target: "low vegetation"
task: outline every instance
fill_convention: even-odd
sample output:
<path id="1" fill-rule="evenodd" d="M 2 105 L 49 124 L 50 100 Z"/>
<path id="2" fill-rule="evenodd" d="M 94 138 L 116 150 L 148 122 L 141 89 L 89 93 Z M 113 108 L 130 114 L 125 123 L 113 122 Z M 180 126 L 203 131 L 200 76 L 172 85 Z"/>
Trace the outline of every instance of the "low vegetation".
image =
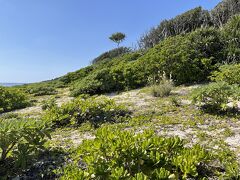
<path id="1" fill-rule="evenodd" d="M 42 121 L 38 121 L 31 119 L 25 119 L 19 118 L 21 119 L 0 119 L 0 177 L 8 177 L 9 174 L 13 175 L 18 172 L 18 170 L 25 169 L 27 168 L 30 162 L 33 162 L 33 159 L 36 158 L 37 154 L 44 149 L 44 143 L 46 142 L 46 138 L 50 138 L 50 129 Z M 14 170 L 12 169 L 16 169 L 16 172 Z"/>
<path id="2" fill-rule="evenodd" d="M 118 47 L 120 48 L 116 48 L 102 54 L 96 58 L 92 60 L 92 64 L 100 63 L 101 62 L 111 60 L 117 57 L 121 56 L 130 52 L 131 52 L 131 49 L 126 47 Z"/>
<path id="3" fill-rule="evenodd" d="M 220 66 L 218 71 L 214 71 L 212 74 L 211 79 L 212 81 L 221 82 L 223 81 L 226 82 L 231 85 L 234 84 L 240 85 L 240 64 L 232 64 L 230 65 L 226 65 Z"/>
<path id="4" fill-rule="evenodd" d="M 229 103 L 232 103 L 232 108 L 236 108 L 238 107 L 237 103 L 240 99 L 240 90 L 239 86 L 234 85 L 230 85 L 224 82 L 219 82 L 217 83 L 212 83 L 203 87 L 197 88 L 194 92 L 193 90 L 192 96 L 193 102 L 198 104 L 208 109 L 215 110 L 226 110 L 231 107 L 229 107 Z"/>
<path id="5" fill-rule="evenodd" d="M 57 106 L 56 99 L 55 98 L 52 98 L 42 101 L 42 110 L 48 110 L 56 107 Z"/>
<path id="6" fill-rule="evenodd" d="M 26 93 L 32 94 L 32 95 L 36 96 L 51 95 L 57 94 L 57 92 L 55 88 L 50 86 L 30 86 L 25 89 Z"/>
<path id="7" fill-rule="evenodd" d="M 158 97 L 164 97 L 169 96 L 171 92 L 173 89 L 174 85 L 171 78 L 169 80 L 166 76 L 165 71 L 162 75 L 160 74 L 156 75 L 158 76 L 150 77 L 148 80 L 150 84 L 151 88 L 151 92 L 153 96 Z"/>
<path id="8" fill-rule="evenodd" d="M 0 113 L 5 112 L 11 111 L 13 110 L 27 107 L 30 103 L 28 98 L 26 94 L 25 94 L 21 91 L 17 89 L 6 88 L 0 87 Z"/>
<path id="9" fill-rule="evenodd" d="M 118 47 L 105 53 L 94 59 L 91 65 L 53 80 L 11 88 L 0 87 L 0 179 L 32 178 L 33 179 L 130 179 L 134 180 L 157 179 L 240 179 L 239 155 L 240 149 L 239 143 L 240 73 L 239 59 L 240 19 L 237 0 L 224 0 L 210 12 L 199 8 L 194 9 L 172 19 L 163 22 L 140 39 L 141 49 L 135 50 L 119 46 L 126 36 L 122 32 L 111 35 L 111 40 L 117 43 Z M 28 107 L 30 102 L 35 102 L 32 107 Z M 15 112 L 8 111 L 25 108 Z"/>
<path id="10" fill-rule="evenodd" d="M 211 171 L 206 172 L 204 169 L 210 161 L 214 161 L 212 155 L 201 147 L 197 145 L 190 148 L 184 147 L 184 142 L 178 138 L 165 138 L 157 136 L 153 131 L 146 131 L 137 135 L 132 131 L 123 131 L 116 129 L 112 129 L 108 127 L 105 127 L 98 130 L 96 134 L 96 138 L 93 140 L 87 140 L 76 150 L 75 157 L 75 163 L 64 168 L 64 175 L 61 179 L 140 179 L 184 179 L 192 177 L 196 178 L 203 177 L 207 177 Z"/>
<path id="11" fill-rule="evenodd" d="M 101 124 L 105 122 L 116 122 L 128 114 L 127 110 L 124 106 L 118 105 L 112 100 L 109 99 L 105 97 L 91 97 L 84 99 L 86 98 L 79 97 L 73 101 L 63 105 L 61 107 L 53 106 L 45 112 L 42 119 L 45 121 L 52 123 L 54 127 L 68 126 L 72 125 L 74 126 L 78 126 L 85 122 L 90 122 L 93 126 L 97 127 Z"/>

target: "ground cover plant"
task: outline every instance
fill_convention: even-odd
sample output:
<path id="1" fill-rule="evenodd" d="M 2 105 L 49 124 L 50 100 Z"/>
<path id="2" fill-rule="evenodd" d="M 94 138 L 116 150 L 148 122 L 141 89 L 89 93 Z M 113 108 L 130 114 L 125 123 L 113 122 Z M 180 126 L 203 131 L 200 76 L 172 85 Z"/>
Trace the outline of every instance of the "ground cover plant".
<path id="1" fill-rule="evenodd" d="M 147 131 L 137 134 L 132 131 L 125 131 L 112 127 L 105 126 L 105 127 L 98 129 L 95 140 L 85 140 L 82 145 L 78 147 L 74 155 L 74 163 L 66 166 L 61 173 L 65 174 L 60 179 L 181 179 L 194 178 L 194 179 L 212 177 L 218 173 L 215 169 L 209 166 L 215 159 L 214 155 L 199 145 L 195 145 L 191 147 L 185 147 L 184 141 L 177 137 L 166 138 L 158 136 L 152 131 Z"/>
<path id="2" fill-rule="evenodd" d="M 0 176 L 7 178 L 9 174 L 13 175 L 18 172 L 25 169 L 30 164 L 40 151 L 44 149 L 44 143 L 46 142 L 46 138 L 50 138 L 50 130 L 46 124 L 40 121 L 37 121 L 33 119 L 25 119 L 19 118 L 21 119 L 0 119 L 0 170 Z M 16 172 L 13 171 L 15 168 Z"/>
<path id="3" fill-rule="evenodd" d="M 52 98 L 42 101 L 42 109 L 44 110 L 51 109 L 57 106 L 56 101 L 56 99 L 55 98 Z"/>
<path id="4" fill-rule="evenodd" d="M 217 110 L 225 110 L 229 108 L 228 104 L 232 101 L 232 108 L 237 108 L 237 104 L 236 104 L 239 100 L 240 90 L 239 86 L 235 85 L 230 85 L 224 82 L 220 82 L 216 83 L 212 83 L 203 87 L 198 88 L 192 92 L 192 96 L 193 102 L 198 104 L 208 109 Z"/>

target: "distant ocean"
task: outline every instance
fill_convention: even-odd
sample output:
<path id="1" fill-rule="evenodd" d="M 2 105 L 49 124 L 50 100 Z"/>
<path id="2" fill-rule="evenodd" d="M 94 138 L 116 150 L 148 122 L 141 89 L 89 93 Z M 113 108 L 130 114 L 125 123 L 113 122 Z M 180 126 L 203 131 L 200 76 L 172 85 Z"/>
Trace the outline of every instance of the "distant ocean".
<path id="1" fill-rule="evenodd" d="M 9 87 L 21 85 L 26 84 L 24 83 L 0 83 L 0 86 Z"/>

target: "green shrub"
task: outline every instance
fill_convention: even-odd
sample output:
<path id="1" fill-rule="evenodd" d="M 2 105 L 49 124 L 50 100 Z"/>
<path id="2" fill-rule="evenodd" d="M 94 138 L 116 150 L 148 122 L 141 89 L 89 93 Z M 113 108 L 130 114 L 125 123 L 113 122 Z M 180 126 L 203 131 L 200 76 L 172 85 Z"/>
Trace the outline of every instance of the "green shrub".
<path id="1" fill-rule="evenodd" d="M 71 95 L 73 96 L 77 96 L 83 94 L 91 94 L 89 95 L 99 94 L 105 92 L 109 92 L 114 90 L 113 86 L 114 86 L 115 83 L 112 76 L 109 73 L 109 69 L 107 68 L 103 68 L 103 69 L 96 71 L 85 78 L 78 83 L 76 83 L 74 87 L 72 89 Z"/>
<path id="2" fill-rule="evenodd" d="M 69 84 L 77 80 L 82 79 L 87 76 L 93 71 L 94 67 L 92 66 L 88 66 L 86 67 L 81 69 L 75 72 L 71 72 L 63 76 L 58 79 L 60 81 L 58 82 L 63 82 L 65 84 Z"/>
<path id="3" fill-rule="evenodd" d="M 216 83 L 212 83 L 196 89 L 192 92 L 192 97 L 193 103 L 197 103 L 199 105 L 207 108 L 211 110 L 225 110 L 229 108 L 227 103 L 233 102 L 233 107 L 237 107 L 236 101 L 237 102 L 240 98 L 240 90 L 239 86 L 234 85 L 230 85 L 225 82 L 220 82 Z"/>
<path id="4" fill-rule="evenodd" d="M 149 79 L 151 86 L 151 92 L 154 97 L 164 97 L 169 96 L 172 90 L 174 85 L 173 84 L 172 80 L 167 78 L 166 74 L 164 72 L 163 75 L 159 74 L 158 75 L 154 77 L 150 77 Z"/>
<path id="5" fill-rule="evenodd" d="M 49 133 L 50 129 L 44 123 L 31 119 L 0 119 L 0 170 L 0 176 L 14 173 L 9 167 L 24 169 L 26 168 L 29 162 L 31 162 L 40 150 L 44 149 L 43 145 L 46 141 L 46 137 L 50 137 Z"/>
<path id="6" fill-rule="evenodd" d="M 144 56 L 140 58 L 138 62 L 138 66 L 144 66 L 144 70 L 142 70 L 142 73 L 155 74 L 159 71 L 165 71 L 168 76 L 171 74 L 173 79 L 176 84 L 193 83 L 198 82 L 205 81 L 209 75 L 211 71 L 215 69 L 215 65 L 221 61 L 222 53 L 223 46 L 220 34 L 218 30 L 213 28 L 203 28 L 195 31 L 191 33 L 168 38 L 148 51 Z"/>
<path id="7" fill-rule="evenodd" d="M 220 66 L 218 71 L 215 71 L 212 73 L 211 80 L 218 82 L 224 81 L 225 82 L 232 85 L 232 84 L 236 84 L 240 85 L 240 64 L 232 64 L 230 65 L 226 65 Z"/>
<path id="8" fill-rule="evenodd" d="M 126 47 L 118 47 L 120 48 L 116 48 L 102 54 L 96 58 L 92 61 L 92 64 L 94 64 L 104 61 L 111 60 L 119 56 L 122 56 L 123 55 L 131 52 L 131 49 Z"/>
<path id="9" fill-rule="evenodd" d="M 23 92 L 17 89 L 6 88 L 0 87 L 0 113 L 9 111 L 13 110 L 28 107 L 26 106 L 30 105 L 28 98 Z"/>
<path id="10" fill-rule="evenodd" d="M 237 16 L 233 16 L 224 27 L 222 31 L 223 36 L 225 44 L 225 55 L 228 63 L 232 63 L 232 62 L 236 63 L 240 63 L 240 15 L 235 15 Z"/>
<path id="11" fill-rule="evenodd" d="M 44 100 L 42 103 L 42 110 L 45 110 L 53 108 L 56 106 L 57 106 L 56 101 L 56 99 L 54 98 L 49 98 L 51 99 Z"/>
<path id="12" fill-rule="evenodd" d="M 145 80 L 145 83 L 147 80 L 142 77 L 143 72 L 138 70 L 140 69 L 136 66 L 134 67 L 130 66 L 142 55 L 137 52 L 133 53 L 130 53 L 115 59 L 111 61 L 98 63 L 96 65 L 92 65 L 96 68 L 93 71 L 83 78 L 82 78 L 77 81 L 75 81 L 71 88 L 71 95 L 76 97 L 81 94 L 91 94 L 91 95 L 111 92 L 116 91 L 120 91 L 126 89 L 139 87 L 139 82 L 142 87 L 143 82 L 138 80 L 140 78 Z"/>
<path id="13" fill-rule="evenodd" d="M 51 95 L 57 94 L 57 90 L 53 87 L 45 85 L 44 86 L 40 85 L 41 86 L 37 85 L 35 86 L 31 86 L 27 87 L 26 91 L 27 93 L 32 94 L 35 96 Z"/>
<path id="14" fill-rule="evenodd" d="M 119 130 L 113 127 L 105 127 L 98 129 L 95 140 L 85 140 L 77 150 L 74 157 L 75 163 L 67 166 L 63 169 L 63 175 L 60 179 L 179 179 L 207 177 L 208 176 L 207 172 L 213 172 L 208 164 L 211 159 L 211 154 L 198 145 L 191 147 L 185 147 L 184 142 L 177 137 L 167 138 L 157 136 L 153 131 L 146 131 L 142 133 L 136 134 L 132 131 L 125 131 Z M 209 167 L 209 171 L 203 171 L 207 165 Z"/>
<path id="15" fill-rule="evenodd" d="M 78 98 L 69 103 L 65 104 L 60 107 L 55 106 L 52 108 L 46 111 L 42 118 L 45 121 L 53 123 L 53 126 L 59 127 L 60 126 L 75 125 L 79 125 L 85 122 L 89 122 L 93 124 L 95 127 L 104 122 L 116 122 L 120 118 L 125 116 L 128 112 L 125 107 L 121 105 L 117 105 L 114 101 L 109 99 L 105 97 L 91 97 L 86 99 L 82 98 Z"/>

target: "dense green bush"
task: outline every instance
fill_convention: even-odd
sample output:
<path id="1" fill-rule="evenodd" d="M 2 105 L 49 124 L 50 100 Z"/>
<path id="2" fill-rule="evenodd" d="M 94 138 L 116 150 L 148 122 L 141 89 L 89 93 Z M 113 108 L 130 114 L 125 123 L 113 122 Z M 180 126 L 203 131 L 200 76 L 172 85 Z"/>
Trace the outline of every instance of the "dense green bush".
<path id="1" fill-rule="evenodd" d="M 71 125 L 79 125 L 85 122 L 89 122 L 93 124 L 95 127 L 104 122 L 116 122 L 120 118 L 126 116 L 128 112 L 125 107 L 121 105 L 117 105 L 114 101 L 109 99 L 105 97 L 90 97 L 86 99 L 80 97 L 71 102 L 65 104 L 60 107 L 55 106 L 52 108 L 46 111 L 42 118 L 43 120 L 51 123 L 56 127 Z"/>
<path id="2" fill-rule="evenodd" d="M 72 72 L 65 75 L 59 78 L 58 81 L 63 82 L 65 84 L 69 84 L 75 81 L 83 78 L 90 74 L 94 69 L 94 66 L 89 66 L 84 68 L 83 68 L 75 72 Z"/>
<path id="3" fill-rule="evenodd" d="M 121 57 L 109 62 L 102 62 L 97 65 L 95 65 L 95 70 L 90 73 L 85 77 L 75 82 L 71 88 L 71 95 L 73 96 L 77 96 L 83 94 L 91 94 L 91 95 L 109 92 L 116 91 L 120 91 L 129 88 L 136 87 L 136 79 L 134 82 L 130 79 L 135 79 L 138 75 L 138 73 L 133 74 L 129 74 L 128 64 L 131 64 L 141 56 L 141 54 L 136 52 L 134 53 L 127 54 Z M 143 72 L 139 72 L 140 75 Z"/>
<path id="4" fill-rule="evenodd" d="M 92 63 L 94 64 L 104 61 L 111 60 L 119 56 L 121 56 L 127 53 L 131 52 L 131 49 L 126 47 L 118 47 L 120 48 L 116 48 L 102 54 L 93 60 Z"/>
<path id="5" fill-rule="evenodd" d="M 91 74 L 78 83 L 76 83 L 74 87 L 71 89 L 73 89 L 71 95 L 73 96 L 77 96 L 81 94 L 89 94 L 93 95 L 94 94 L 98 94 L 104 92 L 109 92 L 114 89 L 115 82 L 113 78 L 109 72 L 109 68 L 105 68 L 97 71 L 95 71 Z"/>
<path id="6" fill-rule="evenodd" d="M 217 83 L 212 83 L 196 89 L 192 92 L 192 96 L 193 102 L 210 110 L 225 110 L 229 108 L 228 105 L 231 101 L 233 104 L 233 108 L 237 106 L 236 102 L 240 99 L 240 90 L 239 86 L 235 85 L 230 85 L 225 82 L 219 82 Z"/>
<path id="7" fill-rule="evenodd" d="M 52 95 L 57 94 L 57 92 L 56 88 L 46 85 L 31 85 L 33 86 L 28 86 L 25 91 L 30 94 L 33 94 L 35 96 Z"/>
<path id="8" fill-rule="evenodd" d="M 223 81 L 228 83 L 229 84 L 236 84 L 240 85 L 240 64 L 229 64 L 231 65 L 226 65 L 220 66 L 218 71 L 215 71 L 212 73 L 211 80 L 219 82 Z"/>
<path id="9" fill-rule="evenodd" d="M 24 169 L 27 167 L 28 163 L 32 161 L 35 156 L 44 148 L 43 146 L 46 141 L 46 137 L 50 137 L 49 132 L 50 129 L 44 123 L 31 119 L 0 119 L 0 177 L 3 177 L 10 173 L 11 174 L 17 173 L 11 170 L 13 169 L 11 168 Z"/>
<path id="10" fill-rule="evenodd" d="M 26 107 L 29 105 L 30 105 L 28 98 L 23 92 L 17 89 L 0 87 L 0 113 L 9 111 Z"/>
<path id="11" fill-rule="evenodd" d="M 183 36 L 179 36 L 168 38 L 160 43 L 160 44 L 151 49 L 137 62 L 139 66 L 145 66 L 143 73 L 151 74 L 155 74 L 159 71 L 165 71 L 167 75 L 173 74 L 171 75 L 176 84 L 191 83 L 205 81 L 210 72 L 214 69 L 216 63 L 222 62 L 221 58 L 221 54 L 223 47 L 219 31 L 217 29 L 209 28 L 202 28 L 204 29 L 199 29 L 189 34 Z"/>
<path id="12" fill-rule="evenodd" d="M 228 64 L 229 62 L 240 63 L 240 15 L 235 15 L 237 16 L 232 17 L 223 29 L 222 32 L 225 44 L 225 54 Z"/>
<path id="13" fill-rule="evenodd" d="M 215 171 L 209 166 L 209 161 L 211 161 L 211 154 L 198 145 L 191 147 L 186 147 L 183 141 L 176 137 L 168 138 L 160 137 L 151 131 L 147 131 L 137 134 L 132 131 L 124 131 L 111 127 L 104 127 L 97 130 L 96 138 L 93 140 L 85 140 L 77 150 L 75 154 L 75 163 L 64 168 L 62 179 L 134 179 L 179 179 L 208 177 L 208 176 Z M 208 171 L 204 171 L 206 166 L 209 168 Z"/>

